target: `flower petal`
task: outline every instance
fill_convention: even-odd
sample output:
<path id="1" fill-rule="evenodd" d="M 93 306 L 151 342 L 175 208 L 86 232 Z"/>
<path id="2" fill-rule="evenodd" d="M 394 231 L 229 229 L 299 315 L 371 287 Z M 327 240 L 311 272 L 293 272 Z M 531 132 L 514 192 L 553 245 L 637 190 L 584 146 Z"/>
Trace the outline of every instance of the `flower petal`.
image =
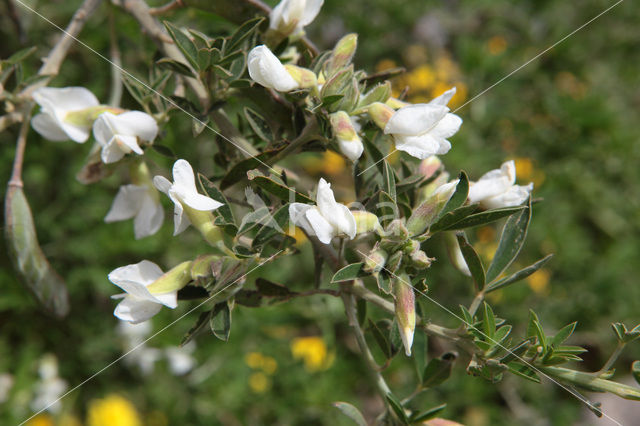
<path id="1" fill-rule="evenodd" d="M 65 122 L 61 122 L 61 126 L 64 132 L 68 135 L 70 139 L 78 143 L 83 143 L 87 141 L 89 137 L 90 131 L 90 126 L 84 127 L 76 126 Z"/>
<path id="2" fill-rule="evenodd" d="M 518 206 L 525 202 L 533 189 L 533 184 L 531 183 L 526 186 L 513 185 L 508 191 L 493 197 L 483 200 L 481 204 L 486 209 L 494 209 L 508 207 Z"/>
<path id="3" fill-rule="evenodd" d="M 150 115 L 140 111 L 128 111 L 115 116 L 114 127 L 115 133 L 119 134 L 139 137 L 142 140 L 151 142 L 156 138 L 158 131 L 158 126 L 156 120 Z"/>
<path id="4" fill-rule="evenodd" d="M 195 179 L 193 170 L 189 162 L 183 159 L 179 159 L 174 163 L 173 167 L 174 189 L 178 190 L 182 196 L 191 193 L 197 193 L 197 189 L 195 183 Z"/>
<path id="5" fill-rule="evenodd" d="M 72 87 L 58 88 L 44 87 L 38 89 L 33 92 L 33 99 L 40 105 L 54 106 L 56 110 L 67 111 L 79 110 L 99 105 L 99 101 L 91 91 L 83 87 Z"/>
<path id="6" fill-rule="evenodd" d="M 429 133 L 419 136 L 400 136 L 398 135 L 394 136 L 396 149 L 402 151 L 406 152 L 410 155 L 419 159 L 425 159 L 433 155 L 442 155 L 439 153 L 446 153 L 448 149 L 445 150 L 446 146 L 442 147 L 441 140 L 434 139 Z"/>
<path id="7" fill-rule="evenodd" d="M 108 164 L 114 163 L 118 161 L 124 157 L 126 153 L 117 142 L 116 137 L 113 137 L 107 144 L 103 146 L 101 153 L 101 159 L 103 163 Z"/>
<path id="8" fill-rule="evenodd" d="M 104 147 L 111 141 L 115 133 L 113 126 L 113 122 L 115 115 L 109 112 L 104 112 L 100 114 L 94 122 L 92 128 L 94 137 L 99 144 Z"/>
<path id="9" fill-rule="evenodd" d="M 138 299 L 131 297 L 127 297 L 117 305 L 114 311 L 114 315 L 121 320 L 130 322 L 134 324 L 146 321 L 158 313 L 161 309 L 162 305 L 157 303 L 146 300 Z"/>
<path id="10" fill-rule="evenodd" d="M 306 211 L 305 215 L 314 232 L 313 232 L 321 242 L 325 244 L 330 244 L 331 240 L 335 235 L 335 231 L 333 227 L 320 213 L 317 208 L 311 208 Z"/>
<path id="11" fill-rule="evenodd" d="M 413 136 L 420 135 L 426 132 L 439 122 L 449 111 L 447 107 L 439 105 L 425 104 L 417 104 L 404 107 L 400 109 L 390 118 L 385 127 L 384 132 L 386 134 Z"/>
<path id="12" fill-rule="evenodd" d="M 355 237 L 357 229 L 356 221 L 354 216 L 347 206 L 338 203 L 332 215 L 328 217 L 324 216 L 331 225 L 340 232 L 346 234 L 351 240 Z"/>
<path id="13" fill-rule="evenodd" d="M 164 274 L 158 265 L 148 260 L 144 260 L 136 264 L 132 264 L 117 268 L 109 274 L 108 279 L 113 283 L 120 286 L 119 282 L 131 282 L 138 283 L 145 288 Z"/>
<path id="14" fill-rule="evenodd" d="M 451 113 L 447 113 L 435 126 L 434 128 L 429 131 L 429 134 L 437 138 L 447 139 L 457 133 L 462 123 L 462 119 L 458 116 Z"/>
<path id="15" fill-rule="evenodd" d="M 303 14 L 302 15 L 298 24 L 298 28 L 302 29 L 301 28 L 310 24 L 316 17 L 319 13 L 322 6 L 325 0 L 306 0 Z"/>
<path id="16" fill-rule="evenodd" d="M 120 187 L 108 213 L 103 220 L 107 223 L 118 221 L 126 220 L 136 216 L 140 210 L 143 198 L 147 191 L 146 187 L 129 184 Z"/>
<path id="17" fill-rule="evenodd" d="M 172 186 L 172 184 L 167 178 L 158 175 L 153 178 L 153 183 L 156 188 L 160 191 L 166 194 L 168 194 L 168 193 Z"/>
<path id="18" fill-rule="evenodd" d="M 290 204 L 289 209 L 289 214 L 291 222 L 295 225 L 300 227 L 306 231 L 310 235 L 315 235 L 315 231 L 307 219 L 305 214 L 308 210 L 313 208 L 313 206 L 306 204 L 294 202 Z"/>
<path id="19" fill-rule="evenodd" d="M 70 140 L 69 136 L 65 133 L 57 122 L 49 113 L 41 112 L 32 118 L 31 123 L 32 127 L 45 139 L 56 142 Z"/>
<path id="20" fill-rule="evenodd" d="M 356 162 L 361 156 L 364 150 L 363 143 L 359 140 L 350 141 L 346 141 L 338 139 L 338 144 L 340 149 L 343 154 L 353 162 Z"/>
<path id="21" fill-rule="evenodd" d="M 283 92 L 288 92 L 296 89 L 300 86 L 287 71 L 278 58 L 265 46 L 261 45 L 254 48 L 250 51 L 248 58 L 248 69 L 251 78 L 259 84 L 265 87 L 274 89 Z"/>
<path id="22" fill-rule="evenodd" d="M 154 297 L 163 305 L 168 307 L 174 310 L 177 306 L 177 291 L 173 291 L 173 292 L 158 294 L 153 294 Z"/>
<path id="23" fill-rule="evenodd" d="M 207 196 L 196 193 L 189 193 L 184 195 L 181 200 L 190 207 L 196 210 L 203 211 L 211 211 L 220 207 L 224 204 L 217 201 Z"/>
<path id="24" fill-rule="evenodd" d="M 146 192 L 142 199 L 142 204 L 134 220 L 134 228 L 135 238 L 140 239 L 155 234 L 160 228 L 164 219 L 164 211 L 161 204 L 157 202 Z"/>
<path id="25" fill-rule="evenodd" d="M 429 102 L 429 104 L 445 106 L 447 105 L 456 92 L 456 88 L 454 87 L 450 89 L 449 89 L 439 96 L 433 99 Z"/>
<path id="26" fill-rule="evenodd" d="M 331 189 L 331 185 L 327 181 L 322 178 L 320 178 L 317 189 L 316 199 L 316 203 L 319 210 L 321 214 L 327 218 L 331 216 L 337 207 L 338 204 L 335 199 L 333 191 Z"/>
<path id="27" fill-rule="evenodd" d="M 169 195 L 171 199 L 174 203 L 174 236 L 179 234 L 185 230 L 191 223 L 188 218 L 186 214 L 184 213 L 184 209 L 180 201 L 175 198 L 170 191 Z"/>

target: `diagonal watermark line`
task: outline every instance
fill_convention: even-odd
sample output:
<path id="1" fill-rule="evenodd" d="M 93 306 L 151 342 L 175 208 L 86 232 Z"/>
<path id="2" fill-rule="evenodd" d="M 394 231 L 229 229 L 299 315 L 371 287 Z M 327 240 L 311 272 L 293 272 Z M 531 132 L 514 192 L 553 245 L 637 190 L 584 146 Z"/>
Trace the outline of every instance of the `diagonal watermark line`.
<path id="1" fill-rule="evenodd" d="M 279 172 L 252 154 L 243 147 L 239 145 L 188 111 L 166 96 L 154 89 L 119 65 L 115 63 L 78 38 L 69 33 L 64 29 L 34 9 L 27 5 L 21 0 L 14 0 L 23 7 L 39 17 L 78 43 L 110 64 L 110 65 L 137 82 L 153 93 L 155 94 L 193 119 L 199 122 L 199 124 L 205 127 L 224 139 L 248 155 L 249 157 L 254 159 L 278 175 Z"/>
<path id="2" fill-rule="evenodd" d="M 594 408 L 592 403 L 570 387 L 564 385 L 540 370 L 530 363 L 525 360 L 520 356 L 511 351 L 499 342 L 493 339 L 458 315 L 440 303 L 412 285 L 384 267 L 381 268 L 404 284 L 408 286 L 431 302 L 445 311 L 467 326 L 480 334 L 489 341 L 507 352 L 539 374 L 543 376 L 563 389 L 590 408 Z M 605 413 L 601 410 L 603 416 L 620 426 L 624 425 Z M 366 254 L 358 249 L 357 251 L 366 258 L 379 266 L 381 265 Z"/>
<path id="3" fill-rule="evenodd" d="M 523 68 L 572 36 L 599 18 L 624 1 L 625 0 L 619 0 L 571 32 L 524 63 L 503 77 L 457 108 L 451 112 L 454 113 L 464 107 L 489 91 L 519 71 Z M 394 149 L 384 157 L 371 165 L 359 173 L 358 176 L 359 176 L 386 159 L 398 150 L 394 146 Z"/>
<path id="4" fill-rule="evenodd" d="M 105 371 L 106 370 L 149 341 L 157 336 L 175 324 L 179 321 L 199 308 L 208 302 L 216 296 L 236 283 L 247 276 L 249 274 L 270 261 L 284 250 L 280 250 L 238 278 L 197 305 L 193 308 L 158 331 L 145 340 L 128 351 L 74 387 L 42 409 L 20 423 L 19 426 L 24 424 L 73 392 Z"/>

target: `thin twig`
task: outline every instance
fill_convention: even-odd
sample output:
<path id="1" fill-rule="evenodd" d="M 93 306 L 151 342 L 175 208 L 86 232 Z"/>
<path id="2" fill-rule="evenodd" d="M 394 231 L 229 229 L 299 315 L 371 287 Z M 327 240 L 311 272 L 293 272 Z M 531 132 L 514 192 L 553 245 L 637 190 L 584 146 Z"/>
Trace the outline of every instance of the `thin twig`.
<path id="1" fill-rule="evenodd" d="M 27 101 L 24 106 L 22 114 L 23 120 L 19 133 L 16 145 L 16 149 L 11 176 L 8 186 L 22 187 L 23 184 L 21 176 L 25 150 L 27 141 L 27 134 L 29 129 L 31 110 L 33 107 L 33 102 Z"/>
<path id="2" fill-rule="evenodd" d="M 164 5 L 157 7 L 153 7 L 149 9 L 150 14 L 154 16 L 162 15 L 177 9 L 182 8 L 186 6 L 182 0 L 174 0 Z"/>
<path id="3" fill-rule="evenodd" d="M 110 45 L 111 67 L 111 92 L 109 101 L 109 105 L 116 107 L 119 107 L 122 99 L 123 89 L 122 75 L 120 70 L 122 65 L 121 60 L 121 56 L 118 44 L 115 21 L 114 10 L 110 6 L 109 15 Z"/>

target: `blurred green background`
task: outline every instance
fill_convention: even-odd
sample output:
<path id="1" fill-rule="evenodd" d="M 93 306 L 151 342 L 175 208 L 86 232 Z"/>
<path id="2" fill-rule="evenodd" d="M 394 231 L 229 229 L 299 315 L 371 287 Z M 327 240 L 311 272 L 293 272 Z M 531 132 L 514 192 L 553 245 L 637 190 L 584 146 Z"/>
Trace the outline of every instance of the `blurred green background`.
<path id="1" fill-rule="evenodd" d="M 409 100 L 420 103 L 455 83 L 460 93 L 453 101 L 464 123 L 443 161 L 452 174 L 463 168 L 473 180 L 508 159 L 516 159 L 520 183 L 535 182 L 534 195 L 545 200 L 535 206 L 529 237 L 517 264 L 524 266 L 551 252 L 557 255 L 545 269 L 490 299 L 497 315 L 523 327 L 531 306 L 551 332 L 576 319 L 579 325 L 571 343 L 589 347 L 583 367 L 592 371 L 601 367 L 615 343 L 609 324 L 619 320 L 632 327 L 640 322 L 640 144 L 638 127 L 640 104 L 640 11 L 630 0 L 619 5 L 479 97 L 474 97 L 610 6 L 613 1 L 523 1 L 327 0 L 317 20 L 306 29 L 309 37 L 325 50 L 347 31 L 360 34 L 356 65 L 369 71 L 402 65 L 409 71 L 393 82 L 398 93 L 410 84 Z M 224 343 L 209 335 L 198 338 L 195 350 L 182 356 L 196 360 L 190 372 L 175 376 L 166 355 L 199 316 L 196 311 L 147 343 L 147 362 L 152 362 L 154 374 L 145 374 L 137 362 L 119 361 L 64 399 L 58 413 L 39 416 L 31 424 L 117 424 L 116 420 L 153 425 L 178 424 L 349 424 L 330 404 L 337 400 L 352 402 L 371 417 L 382 408 L 357 354 L 339 301 L 318 296 L 268 308 L 235 310 L 230 342 Z M 153 237 L 135 242 L 131 221 L 104 225 L 103 218 L 125 174 L 115 174 L 99 184 L 84 186 L 74 179 L 89 150 L 89 144 L 51 143 L 30 132 L 23 177 L 43 250 L 68 284 L 72 303 L 70 316 L 59 322 L 44 315 L 15 277 L 6 255 L 0 259 L 0 374 L 14 383 L 0 405 L 0 424 L 17 424 L 31 415 L 44 354 L 54 354 L 61 377 L 70 389 L 122 355 L 127 345 L 113 314 L 115 287 L 106 279 L 109 270 L 147 258 L 166 268 L 206 250 L 193 229 L 174 239 L 168 223 Z M 553 383 L 530 384 L 511 378 L 496 386 L 467 375 L 460 363 L 449 382 L 419 399 L 427 406 L 449 402 L 443 416 L 470 425 L 549 424 L 560 425 L 582 423 L 583 405 Z M 48 23 L 18 7 L 27 40 L 19 41 L 4 2 L 0 7 L 0 57 L 5 58 L 23 46 L 39 47 L 24 72 L 33 73 L 59 34 Z M 109 98 L 109 64 L 82 47 L 74 46 L 52 86 L 85 85 L 102 100 Z M 156 51 L 133 19 L 113 9 L 124 68 L 144 77 Z M 467 280 L 451 267 L 438 240 L 429 254 L 438 257 L 430 284 L 431 296 L 452 310 L 471 299 Z M 301 243 L 304 260 L 287 258 L 266 266 L 249 277 L 264 276 L 298 289 L 307 288 L 313 279 L 309 246 Z M 179 155 L 192 160 L 195 145 L 212 137 L 206 133 L 192 140 L 189 119 L 175 112 L 161 139 Z M 102 54 L 109 53 L 108 16 L 110 5 L 104 3 L 79 37 Z M 233 26 L 203 12 L 179 9 L 168 19 L 215 35 Z M 316 154 L 302 162 L 308 172 L 340 179 L 348 171 L 336 156 Z M 385 374 L 401 396 L 412 392 L 412 363 L 399 355 Z M 80 1 L 29 1 L 55 23 L 64 26 Z M 17 131 L 15 126 L 0 134 L 0 177 L 8 181 Z M 498 228 L 481 228 L 472 237 L 483 256 L 491 257 Z M 156 332 L 196 305 L 183 302 L 175 312 L 165 309 L 151 321 Z M 456 327 L 456 320 L 424 299 L 421 306 L 435 322 Z M 624 375 L 640 353 L 637 344 L 626 351 L 616 365 Z M 448 349 L 445 342 L 430 341 L 430 353 L 435 357 Z M 168 170 L 169 160 L 151 152 L 156 167 Z M 208 171 L 212 166 L 204 155 L 193 167 Z M 126 94 L 122 106 L 135 108 L 134 100 Z"/>

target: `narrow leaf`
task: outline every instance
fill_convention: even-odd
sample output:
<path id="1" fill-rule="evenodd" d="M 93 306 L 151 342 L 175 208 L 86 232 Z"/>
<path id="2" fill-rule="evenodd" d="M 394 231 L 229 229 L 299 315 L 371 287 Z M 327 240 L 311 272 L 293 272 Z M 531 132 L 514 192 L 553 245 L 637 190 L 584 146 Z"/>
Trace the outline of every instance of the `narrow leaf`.
<path id="1" fill-rule="evenodd" d="M 426 421 L 432 419 L 438 415 L 446 408 L 447 404 L 446 403 L 432 408 L 428 410 L 418 414 L 410 416 L 410 422 L 413 424 L 419 423 L 421 424 Z"/>
<path id="2" fill-rule="evenodd" d="M 550 254 L 533 264 L 507 277 L 501 279 L 487 286 L 485 293 L 488 293 L 510 285 L 528 277 L 544 266 L 553 256 L 553 254 Z"/>
<path id="3" fill-rule="evenodd" d="M 478 291 L 482 291 L 485 284 L 485 271 L 479 256 L 474 249 L 469 243 L 464 232 L 459 230 L 456 234 L 460 249 L 474 281 Z"/>
<path id="4" fill-rule="evenodd" d="M 213 183 L 203 175 L 200 173 L 198 173 L 198 177 L 201 188 L 206 192 L 208 196 L 217 201 L 224 204 L 216 210 L 216 214 L 220 215 L 227 223 L 232 224 L 236 224 L 235 219 L 233 213 L 231 209 L 230 204 L 224 195 L 219 189 L 215 187 Z"/>
<path id="5" fill-rule="evenodd" d="M 357 278 L 367 276 L 363 269 L 364 263 L 360 262 L 358 263 L 354 263 L 346 266 L 337 271 L 333 276 L 330 283 L 335 283 L 347 281 L 350 281 Z"/>
<path id="6" fill-rule="evenodd" d="M 267 121 L 262 116 L 252 109 L 248 107 L 243 108 L 244 115 L 252 129 L 254 130 L 255 134 L 263 140 L 267 142 L 273 141 L 274 137 L 270 127 L 269 126 Z"/>
<path id="7" fill-rule="evenodd" d="M 230 333 L 231 323 L 231 313 L 229 306 L 227 302 L 223 302 L 216 305 L 215 306 L 212 313 L 212 316 L 209 323 L 211 330 L 215 336 L 219 339 L 224 341 L 228 341 Z"/>
<path id="8" fill-rule="evenodd" d="M 345 402 L 338 401 L 333 403 L 333 406 L 340 410 L 341 412 L 352 420 L 359 426 L 367 426 L 366 421 L 363 416 L 358 409 L 354 406 L 350 404 Z"/>
<path id="9" fill-rule="evenodd" d="M 440 213 L 438 218 L 441 218 L 448 213 L 460 207 L 464 204 L 467 199 L 469 187 L 469 183 L 468 178 L 465 172 L 461 170 L 459 177 L 459 181 L 456 187 L 455 191 Z"/>
<path id="10" fill-rule="evenodd" d="M 268 177 L 257 171 L 249 171 L 247 175 L 250 181 L 256 183 L 259 187 L 285 201 L 294 201 L 304 203 L 314 203 L 314 201 L 309 197 L 296 191 L 280 182 L 276 181 L 272 177 Z"/>
<path id="11" fill-rule="evenodd" d="M 512 207 L 490 210 L 470 215 L 446 229 L 447 230 L 456 230 L 479 226 L 488 224 L 521 211 L 527 207 L 524 206 L 520 206 L 516 207 Z"/>
<path id="12" fill-rule="evenodd" d="M 385 159 L 384 163 L 383 182 L 383 190 L 388 194 L 389 194 L 394 203 L 397 203 L 396 186 L 395 172 L 389 163 Z"/>
<path id="13" fill-rule="evenodd" d="M 409 425 L 409 420 L 405 412 L 402 404 L 395 396 L 390 393 L 386 394 L 386 399 L 389 405 L 393 412 L 401 423 L 405 425 Z"/>
<path id="14" fill-rule="evenodd" d="M 188 36 L 179 28 L 170 22 L 168 21 L 162 21 L 169 33 L 169 34 L 185 57 L 194 68 L 198 70 L 198 49 Z"/>

